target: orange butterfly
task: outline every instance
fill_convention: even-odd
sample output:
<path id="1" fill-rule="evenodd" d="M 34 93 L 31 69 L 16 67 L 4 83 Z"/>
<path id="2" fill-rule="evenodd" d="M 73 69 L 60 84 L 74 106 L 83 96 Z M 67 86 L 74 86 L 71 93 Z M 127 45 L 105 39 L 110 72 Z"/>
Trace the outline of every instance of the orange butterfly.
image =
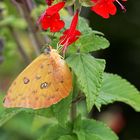
<path id="1" fill-rule="evenodd" d="M 8 93 L 5 98 L 4 101 L 4 106 L 9 108 L 14 107 L 20 107 L 37 109 L 42 108 L 46 108 L 58 102 L 62 99 L 69 95 L 70 92 L 72 88 L 72 75 L 66 63 L 58 53 L 55 49 L 48 48 L 47 51 L 42 54 L 33 61 L 30 65 L 26 67 L 12 84 L 8 91 Z"/>

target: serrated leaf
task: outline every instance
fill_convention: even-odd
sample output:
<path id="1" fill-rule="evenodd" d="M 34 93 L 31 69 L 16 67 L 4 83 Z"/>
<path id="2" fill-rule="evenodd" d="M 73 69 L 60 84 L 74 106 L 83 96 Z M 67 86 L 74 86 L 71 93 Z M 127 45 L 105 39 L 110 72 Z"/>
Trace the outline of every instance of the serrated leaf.
<path id="1" fill-rule="evenodd" d="M 70 135 L 72 132 L 72 127 L 69 123 L 66 127 L 63 127 L 59 125 L 55 125 L 48 128 L 46 132 L 46 134 L 45 132 L 43 136 L 40 136 L 42 137 L 38 140 L 57 140 L 64 135 L 65 136 L 66 135 Z"/>
<path id="2" fill-rule="evenodd" d="M 89 27 L 88 21 L 82 17 L 79 17 L 79 19 L 77 29 L 81 31 L 82 33 L 83 34 L 88 33 L 92 31 L 91 27 Z"/>
<path id="3" fill-rule="evenodd" d="M 74 54 L 72 55 L 66 59 L 67 62 L 69 66 L 70 66 L 77 77 L 79 85 L 80 85 L 80 89 L 84 92 L 86 97 L 87 107 L 88 111 L 90 111 L 95 102 L 96 98 L 96 97 L 98 94 L 99 89 L 101 85 L 103 72 L 105 67 L 105 61 L 100 59 L 96 59 L 93 57 L 87 54 Z"/>
<path id="4" fill-rule="evenodd" d="M 113 102 L 118 101 L 123 102 L 129 105 L 135 109 L 136 111 L 140 111 L 140 92 L 132 85 L 126 80 L 121 78 L 121 77 L 115 74 L 116 75 L 105 73 L 103 77 L 102 87 L 101 87 L 99 96 L 97 97 L 96 104 L 97 108 L 100 109 L 101 105 L 106 105 Z"/>
<path id="5" fill-rule="evenodd" d="M 79 120 L 75 122 L 74 127 L 74 131 L 72 132 L 75 132 L 77 134 L 78 138 L 78 140 L 118 140 L 118 138 L 113 131 L 104 124 L 104 123 L 94 120 L 84 119 L 86 120 L 83 120 L 79 121 Z"/>
<path id="6" fill-rule="evenodd" d="M 87 34 L 81 37 L 76 43 L 80 42 L 81 46 L 80 44 L 80 51 L 83 52 L 89 52 L 96 51 L 101 49 L 105 49 L 109 47 L 109 41 L 107 39 L 102 36 L 95 35 L 94 33 L 90 33 L 88 34 Z"/>
<path id="7" fill-rule="evenodd" d="M 88 53 L 86 52 L 91 52 L 99 50 L 108 48 L 109 46 L 110 45 L 108 40 L 102 36 L 97 35 L 93 32 L 90 32 L 90 33 L 82 35 L 75 43 L 76 44 L 74 44 L 69 48 L 69 52 L 76 52 L 78 47 L 79 47 L 80 51 L 81 52 Z"/>
<path id="8" fill-rule="evenodd" d="M 61 125 L 64 125 L 66 122 L 68 118 L 69 111 L 72 99 L 71 93 L 68 97 L 62 100 L 58 103 L 57 104 L 52 106 L 53 111 L 54 115 L 54 116 L 58 121 Z"/>

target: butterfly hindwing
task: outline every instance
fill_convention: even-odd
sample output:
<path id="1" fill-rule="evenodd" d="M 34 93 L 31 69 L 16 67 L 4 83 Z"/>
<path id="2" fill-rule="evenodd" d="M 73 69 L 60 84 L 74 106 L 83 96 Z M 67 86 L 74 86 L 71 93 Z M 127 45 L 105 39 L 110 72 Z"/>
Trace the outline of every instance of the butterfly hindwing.
<path id="1" fill-rule="evenodd" d="M 57 52 L 57 51 L 52 49 L 49 53 L 42 54 L 38 57 L 28 66 L 23 71 L 12 84 L 8 91 L 8 93 L 6 97 L 5 96 L 4 106 L 7 107 L 20 107 L 37 109 L 40 108 L 46 108 L 56 103 L 67 96 L 68 96 L 72 88 L 72 76 L 70 71 L 67 65 Z"/>

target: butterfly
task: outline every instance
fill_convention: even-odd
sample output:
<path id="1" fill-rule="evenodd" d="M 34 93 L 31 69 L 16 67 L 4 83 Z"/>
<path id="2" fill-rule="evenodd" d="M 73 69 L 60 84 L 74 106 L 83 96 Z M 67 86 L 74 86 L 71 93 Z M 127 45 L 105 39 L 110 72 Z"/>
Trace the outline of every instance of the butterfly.
<path id="1" fill-rule="evenodd" d="M 58 54 L 57 50 L 53 49 L 50 46 L 44 53 L 39 56 L 21 72 L 17 78 L 15 79 L 10 87 L 6 96 L 4 99 L 4 106 L 8 108 L 17 107 L 30 108 L 34 109 L 47 108 L 52 105 L 55 104 L 65 97 L 67 97 L 72 89 L 72 75 L 70 70 L 64 59 Z"/>

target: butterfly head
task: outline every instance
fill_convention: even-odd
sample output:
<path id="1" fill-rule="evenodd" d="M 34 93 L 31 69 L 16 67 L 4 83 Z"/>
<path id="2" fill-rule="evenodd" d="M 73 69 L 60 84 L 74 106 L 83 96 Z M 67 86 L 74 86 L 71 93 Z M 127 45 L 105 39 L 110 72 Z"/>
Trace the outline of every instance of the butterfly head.
<path id="1" fill-rule="evenodd" d="M 50 53 L 52 49 L 52 48 L 53 47 L 49 46 L 45 48 L 44 51 L 45 54 L 50 54 Z"/>

